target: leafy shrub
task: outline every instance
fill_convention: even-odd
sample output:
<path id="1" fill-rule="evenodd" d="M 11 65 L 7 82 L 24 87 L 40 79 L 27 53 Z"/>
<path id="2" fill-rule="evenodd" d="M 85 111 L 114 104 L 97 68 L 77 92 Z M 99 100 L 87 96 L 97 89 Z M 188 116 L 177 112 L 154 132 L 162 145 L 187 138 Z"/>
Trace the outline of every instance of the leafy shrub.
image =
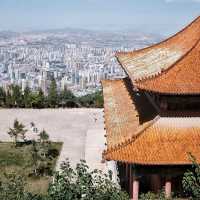
<path id="1" fill-rule="evenodd" d="M 48 193 L 44 195 L 33 194 L 26 192 L 25 187 L 26 183 L 23 177 L 12 174 L 6 176 L 4 180 L 0 181 L 0 199 L 3 200 L 129 200 L 128 195 L 124 192 L 120 190 L 119 186 L 112 182 L 112 173 L 106 174 L 98 170 L 90 171 L 88 166 L 86 165 L 85 161 L 81 161 L 76 167 L 76 170 L 72 169 L 68 161 L 65 161 L 61 166 L 61 171 L 55 173 L 53 183 L 49 185 Z"/>
<path id="2" fill-rule="evenodd" d="M 85 162 L 86 161 L 82 161 L 76 166 L 76 170 L 72 169 L 68 161 L 65 161 L 61 166 L 61 173 L 57 172 L 54 177 L 54 182 L 50 185 L 48 193 L 50 200 L 73 200 L 77 199 L 84 200 L 128 200 L 129 198 L 125 192 L 121 191 L 119 187 L 112 181 L 112 173 L 107 174 L 103 174 L 103 172 L 98 170 L 89 171 L 89 168 Z"/>
<path id="3" fill-rule="evenodd" d="M 192 162 L 192 170 L 187 170 L 189 171 L 185 172 L 182 182 L 182 183 L 184 190 L 188 196 L 192 197 L 192 198 L 197 200 L 200 199 L 200 166 L 197 162 L 195 157 L 193 155 L 189 154 L 189 157 Z"/>
<path id="4" fill-rule="evenodd" d="M 161 192 L 157 194 L 150 192 L 143 194 L 140 195 L 139 200 L 167 200 L 165 197 L 164 192 Z"/>

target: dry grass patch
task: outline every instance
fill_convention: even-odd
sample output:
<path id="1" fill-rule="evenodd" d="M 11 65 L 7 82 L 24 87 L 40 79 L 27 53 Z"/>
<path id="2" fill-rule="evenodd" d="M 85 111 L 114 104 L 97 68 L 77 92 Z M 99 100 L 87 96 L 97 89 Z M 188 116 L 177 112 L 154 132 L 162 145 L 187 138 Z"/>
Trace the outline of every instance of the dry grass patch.
<path id="1" fill-rule="evenodd" d="M 37 176 L 39 177 L 32 176 L 33 170 L 33 161 L 31 153 L 32 143 L 26 144 L 21 144 L 20 146 L 16 147 L 13 143 L 9 142 L 1 142 L 0 145 L 0 178 L 3 179 L 5 173 L 14 173 L 19 174 L 23 176 L 27 179 L 27 190 L 31 192 L 41 193 L 45 193 L 47 191 L 49 183 L 50 183 L 52 179 L 51 176 Z M 60 153 L 62 147 L 62 143 L 51 142 L 50 149 L 51 150 L 59 152 L 53 156 L 52 155 L 52 159 L 48 160 L 50 170 L 54 171 L 58 157 Z"/>

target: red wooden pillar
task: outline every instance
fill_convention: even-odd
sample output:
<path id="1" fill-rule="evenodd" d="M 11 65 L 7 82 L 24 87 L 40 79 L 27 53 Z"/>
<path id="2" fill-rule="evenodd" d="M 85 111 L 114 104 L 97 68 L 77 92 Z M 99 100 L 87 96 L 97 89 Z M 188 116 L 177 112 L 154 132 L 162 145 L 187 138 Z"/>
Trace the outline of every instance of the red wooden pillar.
<path id="1" fill-rule="evenodd" d="M 171 194 L 172 190 L 171 181 L 170 179 L 166 179 L 165 186 L 165 197 L 167 198 L 171 198 Z"/>
<path id="2" fill-rule="evenodd" d="M 135 176 L 133 179 L 133 189 L 132 196 L 132 200 L 138 200 L 139 198 L 139 181 Z"/>
<path id="3" fill-rule="evenodd" d="M 138 200 L 139 198 L 139 180 L 137 175 L 136 170 L 133 165 L 129 164 L 129 192 L 131 199 L 132 200 Z"/>

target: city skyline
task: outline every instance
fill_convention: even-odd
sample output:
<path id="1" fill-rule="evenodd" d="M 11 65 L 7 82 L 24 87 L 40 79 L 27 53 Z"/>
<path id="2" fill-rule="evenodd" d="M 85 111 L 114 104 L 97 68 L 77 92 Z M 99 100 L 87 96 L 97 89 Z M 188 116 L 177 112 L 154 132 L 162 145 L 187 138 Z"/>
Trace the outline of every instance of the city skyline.
<path id="1" fill-rule="evenodd" d="M 133 0 L 127 0 L 123 1 L 119 0 L 111 0 L 107 1 L 103 0 L 84 0 L 66 1 L 62 0 L 56 1 L 48 0 L 31 0 L 27 1 L 23 0 L 0 0 L 0 21 L 1 25 L 0 30 L 23 31 L 52 29 L 65 28 L 69 27 L 74 28 L 79 28 L 99 30 L 133 30 L 166 35 L 173 34 L 187 24 L 197 16 L 199 15 L 200 4 L 200 0 L 159 0 L 151 1 L 143 0 L 139 1 Z"/>

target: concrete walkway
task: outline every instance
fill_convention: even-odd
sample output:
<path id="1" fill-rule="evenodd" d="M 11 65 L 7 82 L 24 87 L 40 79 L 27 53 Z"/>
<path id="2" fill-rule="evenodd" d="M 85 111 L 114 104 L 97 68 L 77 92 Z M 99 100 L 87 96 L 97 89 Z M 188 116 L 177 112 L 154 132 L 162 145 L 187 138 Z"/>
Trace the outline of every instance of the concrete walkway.
<path id="1" fill-rule="evenodd" d="M 116 177 L 116 171 L 114 163 L 102 163 L 102 152 L 105 148 L 104 128 L 103 117 L 103 109 L 46 109 L 40 110 L 34 109 L 0 109 L 0 141 L 11 141 L 7 133 L 8 129 L 13 126 L 14 119 L 17 119 L 25 125 L 28 130 L 27 134 L 29 138 L 34 138 L 37 134 L 33 133 L 31 129 L 30 123 L 34 122 L 36 126 L 39 130 L 45 129 L 49 133 L 51 141 L 56 141 L 63 142 L 63 147 L 58 162 L 57 169 L 59 169 L 60 163 L 64 161 L 68 157 L 73 167 L 82 159 L 86 160 L 91 169 L 97 168 L 102 170 L 106 172 L 109 169 L 113 170 Z"/>

